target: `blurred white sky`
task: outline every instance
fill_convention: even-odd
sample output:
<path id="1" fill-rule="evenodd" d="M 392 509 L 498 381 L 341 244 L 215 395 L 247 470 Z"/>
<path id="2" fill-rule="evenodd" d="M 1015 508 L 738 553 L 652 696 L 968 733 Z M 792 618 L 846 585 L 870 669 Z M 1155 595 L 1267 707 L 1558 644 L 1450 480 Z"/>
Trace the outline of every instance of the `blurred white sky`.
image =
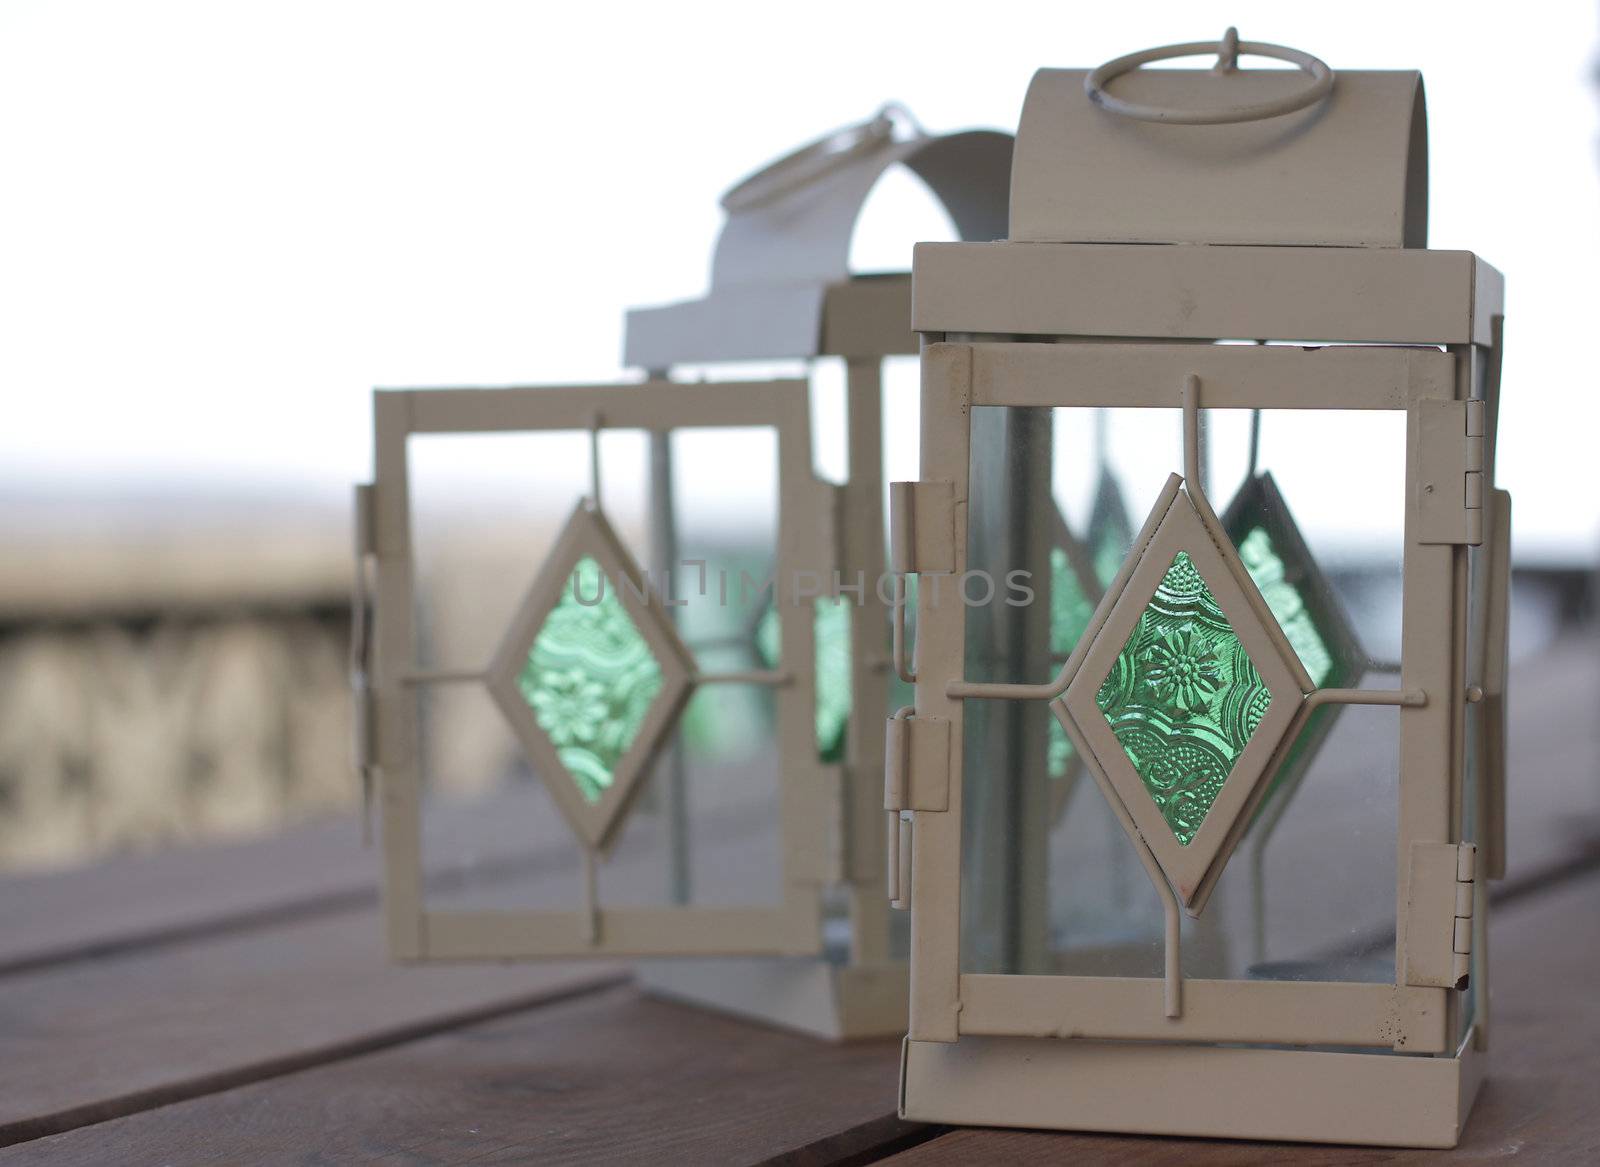
<path id="1" fill-rule="evenodd" d="M 348 483 L 369 474 L 368 388 L 375 384 L 566 382 L 617 377 L 622 308 L 699 294 L 719 220 L 716 197 L 734 178 L 793 145 L 899 98 L 936 131 L 983 124 L 1011 129 L 1035 67 L 1088 65 L 1151 44 L 1215 37 L 1235 22 L 1244 38 L 1295 44 L 1339 67 L 1421 67 L 1427 80 L 1432 148 L 1432 247 L 1474 249 L 1508 273 L 1509 299 L 1501 478 L 1516 495 L 1520 551 L 1589 560 L 1600 536 L 1600 494 L 1569 489 L 1591 465 L 1600 410 L 1591 363 L 1600 196 L 1596 175 L 1595 8 L 1590 4 L 1201 3 L 753 4 L 72 3 L 6 1 L 0 17 L 0 395 L 0 495 L 161 491 L 279 493 L 344 505 Z M 904 267 L 910 242 L 937 226 L 909 182 L 885 191 L 857 240 L 857 255 L 871 268 Z"/>

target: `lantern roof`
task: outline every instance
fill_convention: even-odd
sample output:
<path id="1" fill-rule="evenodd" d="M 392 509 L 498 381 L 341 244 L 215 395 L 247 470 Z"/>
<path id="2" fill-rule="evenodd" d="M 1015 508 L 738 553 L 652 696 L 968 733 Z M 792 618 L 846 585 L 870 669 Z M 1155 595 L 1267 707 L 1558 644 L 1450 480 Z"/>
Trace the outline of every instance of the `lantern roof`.
<path id="1" fill-rule="evenodd" d="M 1019 125 L 1011 191 L 1010 237 L 1013 241 L 1091 243 L 1188 243 L 1406 248 L 1426 247 L 1428 186 L 1426 111 L 1421 75 L 1414 71 L 1333 71 L 1297 49 L 1268 54 L 1312 62 L 1327 75 L 1314 93 L 1306 69 L 1148 69 L 1136 65 L 1203 46 L 1177 46 L 1133 55 L 1096 70 L 1041 69 L 1030 84 Z M 1258 111 L 1252 120 L 1226 120 L 1249 110 Z"/>
<path id="2" fill-rule="evenodd" d="M 989 241 L 1005 237 L 1013 138 L 1002 131 L 976 130 L 937 136 L 903 128 L 906 117 L 893 118 L 891 106 L 872 120 L 818 139 L 739 182 L 722 199 L 727 216 L 714 251 L 710 292 L 703 299 L 628 311 L 625 329 L 625 364 L 656 370 L 682 363 L 800 358 L 847 351 L 824 336 L 831 303 L 844 296 L 877 316 L 904 319 L 904 345 L 886 351 L 917 351 L 909 316 L 909 280 L 904 277 L 855 277 L 849 267 L 850 244 L 859 212 L 886 169 L 901 163 L 921 179 L 950 216 L 962 241 Z"/>

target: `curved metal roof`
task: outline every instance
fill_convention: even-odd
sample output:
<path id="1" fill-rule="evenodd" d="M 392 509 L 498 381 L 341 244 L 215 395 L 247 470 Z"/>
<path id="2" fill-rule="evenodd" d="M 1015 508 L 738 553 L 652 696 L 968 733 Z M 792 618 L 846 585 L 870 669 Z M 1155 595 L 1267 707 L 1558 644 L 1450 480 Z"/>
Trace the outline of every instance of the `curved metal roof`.
<path id="1" fill-rule="evenodd" d="M 1029 87 L 1019 126 L 1011 192 L 1010 237 L 1013 242 L 1254 244 L 1425 248 L 1428 195 L 1426 112 L 1421 76 L 1413 71 L 1338 71 L 1327 99 L 1287 115 L 1230 124 L 1155 123 L 1122 116 L 1097 104 L 1086 94 L 1087 69 L 1041 69 Z M 1281 99 L 1307 83 L 1297 70 L 1137 69 L 1117 77 L 1108 87 L 1126 101 L 1193 111 Z"/>
<path id="2" fill-rule="evenodd" d="M 986 241 L 1005 237 L 1013 138 L 1002 132 L 981 130 L 906 139 L 861 134 L 883 119 L 840 133 L 859 135 L 831 156 L 822 149 L 839 135 L 825 137 L 757 173 L 735 187 L 723 201 L 728 213 L 713 255 L 711 289 L 702 300 L 628 311 L 625 334 L 625 364 L 654 369 L 681 363 L 820 356 L 823 307 L 828 288 L 850 279 L 849 250 L 857 219 L 873 188 L 888 168 L 901 163 L 918 176 L 947 211 L 963 241 Z"/>

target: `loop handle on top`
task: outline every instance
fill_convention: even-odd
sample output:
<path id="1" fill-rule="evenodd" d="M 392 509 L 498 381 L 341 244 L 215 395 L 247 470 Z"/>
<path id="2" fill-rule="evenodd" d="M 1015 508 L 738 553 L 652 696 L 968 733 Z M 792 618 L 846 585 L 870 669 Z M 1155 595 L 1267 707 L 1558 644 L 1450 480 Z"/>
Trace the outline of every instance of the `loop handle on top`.
<path id="1" fill-rule="evenodd" d="M 1219 42 L 1193 42 L 1147 49 L 1103 63 L 1085 78 L 1085 91 L 1089 100 L 1107 111 L 1135 120 L 1185 125 L 1232 124 L 1282 116 L 1308 107 L 1326 98 L 1334 86 L 1335 74 L 1321 59 L 1302 51 L 1269 43 L 1239 41 L 1236 29 L 1230 27 Z M 1295 65 L 1309 77 L 1308 85 L 1272 101 L 1203 110 L 1147 105 L 1125 101 L 1107 93 L 1106 86 L 1114 79 L 1141 66 L 1157 61 L 1214 53 L 1219 57 L 1213 71 L 1223 76 L 1237 71 L 1237 58 L 1242 54 L 1279 59 Z"/>
<path id="2" fill-rule="evenodd" d="M 761 205 L 817 180 L 849 161 L 892 141 L 919 139 L 928 136 L 915 118 L 902 104 L 892 102 L 885 105 L 870 119 L 829 133 L 777 160 L 738 183 L 721 197 L 720 206 L 730 213 Z M 897 134 L 897 127 L 905 128 Z"/>

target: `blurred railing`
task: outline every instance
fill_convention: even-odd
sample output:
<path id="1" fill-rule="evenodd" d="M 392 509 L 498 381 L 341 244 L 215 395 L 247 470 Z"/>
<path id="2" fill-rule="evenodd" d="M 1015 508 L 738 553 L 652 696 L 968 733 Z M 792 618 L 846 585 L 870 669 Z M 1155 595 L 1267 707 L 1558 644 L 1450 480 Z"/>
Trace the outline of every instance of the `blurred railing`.
<path id="1" fill-rule="evenodd" d="M 340 516 L 277 505 L 202 505 L 170 499 L 0 506 L 8 553 L 0 561 L 0 869 L 62 865 L 107 854 L 267 831 L 353 802 L 358 794 L 349 766 L 349 702 L 346 695 L 347 541 Z"/>
<path id="2" fill-rule="evenodd" d="M 350 767 L 347 679 L 347 563 L 343 531 L 325 521 L 314 535 L 285 526 L 283 535 L 198 532 L 186 523 L 181 540 L 163 542 L 146 531 L 46 548 L 15 540 L 0 567 L 0 870 L 79 863 L 106 854 L 267 832 L 354 804 L 360 793 Z M 1516 571 L 1513 632 L 1522 656 L 1540 652 L 1559 631 L 1592 611 L 1593 575 L 1580 568 L 1530 567 Z M 494 785 L 522 767 L 500 726 L 485 727 L 476 708 L 451 715 L 431 744 L 439 769 L 464 789 Z M 492 582 L 522 588 L 521 572 L 485 568 L 481 548 L 432 580 L 450 634 L 478 619 L 482 595 Z M 1356 571 L 1339 574 L 1341 589 L 1377 586 Z"/>
<path id="3" fill-rule="evenodd" d="M 356 794 L 348 763 L 349 717 L 345 670 L 345 615 L 336 608 L 309 605 L 302 609 L 197 618 L 177 611 L 139 620 L 93 620 L 0 632 L 0 867 L 55 865 L 106 853 L 259 832 L 352 802 Z"/>

